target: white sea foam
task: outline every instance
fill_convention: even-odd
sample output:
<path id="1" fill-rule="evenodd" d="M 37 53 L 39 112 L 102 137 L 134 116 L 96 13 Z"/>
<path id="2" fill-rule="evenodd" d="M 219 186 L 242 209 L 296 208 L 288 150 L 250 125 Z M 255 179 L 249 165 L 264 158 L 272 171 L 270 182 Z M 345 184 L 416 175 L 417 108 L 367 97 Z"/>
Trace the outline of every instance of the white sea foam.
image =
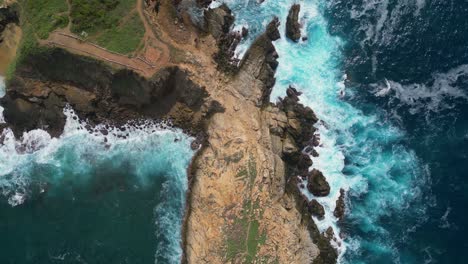
<path id="1" fill-rule="evenodd" d="M 437 112 L 441 110 L 452 108 L 453 99 L 457 99 L 468 100 L 468 96 L 464 90 L 457 83 L 461 77 L 468 77 L 468 63 L 454 68 L 444 73 L 436 73 L 432 74 L 432 78 L 426 83 L 401 84 L 397 82 L 389 80 L 385 80 L 385 84 L 374 84 L 374 95 L 381 97 L 384 96 L 390 96 L 390 99 L 397 99 L 399 103 L 410 107 L 411 114 L 422 111 L 428 111 Z"/>

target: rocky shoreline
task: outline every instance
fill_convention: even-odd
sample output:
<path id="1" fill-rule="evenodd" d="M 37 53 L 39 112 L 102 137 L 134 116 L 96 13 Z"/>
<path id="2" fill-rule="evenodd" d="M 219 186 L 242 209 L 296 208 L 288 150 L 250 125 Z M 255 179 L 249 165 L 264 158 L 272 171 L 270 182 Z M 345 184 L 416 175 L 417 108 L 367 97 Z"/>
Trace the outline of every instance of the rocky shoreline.
<path id="1" fill-rule="evenodd" d="M 279 21 L 276 17 L 267 27 L 266 32 L 257 38 L 242 61 L 232 60 L 233 51 L 244 33 L 230 32 L 235 19 L 226 5 L 205 12 L 205 22 L 197 36 L 208 44 L 213 38 L 219 49 L 210 54 L 216 63 L 213 79 L 203 70 L 214 65 L 189 66 L 185 65 L 165 67 L 149 79 L 127 69 L 117 69 L 95 59 L 75 54 L 60 48 L 43 48 L 18 63 L 14 76 L 7 82 L 7 94 L 0 102 L 5 108 L 4 117 L 18 138 L 25 131 L 40 128 L 49 131 L 51 135 L 57 137 L 62 133 L 65 120 L 62 110 L 67 103 L 77 112 L 78 116 L 91 124 L 106 123 L 118 126 L 132 120 L 146 119 L 167 120 L 196 138 L 193 148 L 198 149 L 187 171 L 189 184 L 183 228 L 183 263 L 236 263 L 253 260 L 284 263 L 336 263 L 337 252 L 330 242 L 333 236 L 320 233 L 311 216 L 323 216 L 323 207 L 314 200 L 309 202 L 300 191 L 302 179 L 309 179 L 308 189 L 316 196 L 326 196 L 330 188 L 319 171 L 308 171 L 313 162 L 308 155 L 317 155 L 314 148 L 320 143 L 313 126 L 318 120 L 313 111 L 299 102 L 299 92 L 291 86 L 279 104 L 270 103 L 269 96 L 275 82 L 278 55 L 273 44 L 280 36 L 278 29 Z M 342 218 L 344 211 L 343 191 L 335 211 L 335 217 Z M 242 240 L 252 236 L 255 242 L 253 246 Z M 198 1 L 200 5 L 206 6 L 209 1 Z"/>

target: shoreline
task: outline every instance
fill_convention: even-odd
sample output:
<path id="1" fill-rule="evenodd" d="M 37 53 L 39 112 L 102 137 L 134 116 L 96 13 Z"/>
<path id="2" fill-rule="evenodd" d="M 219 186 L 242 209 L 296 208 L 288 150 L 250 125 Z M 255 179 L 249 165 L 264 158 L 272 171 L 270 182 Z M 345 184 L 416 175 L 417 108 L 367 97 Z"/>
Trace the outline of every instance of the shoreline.
<path id="1" fill-rule="evenodd" d="M 230 47 L 211 53 L 213 40 L 210 35 L 203 37 L 201 45 L 208 49 L 196 51 L 202 64 L 165 68 L 149 79 L 127 69 L 116 69 L 101 61 L 56 48 L 31 55 L 19 65 L 14 77 L 9 83 L 6 98 L 1 100 L 6 106 L 5 115 L 16 133 L 34 128 L 42 128 L 49 131 L 53 137 L 61 134 L 63 119 L 59 111 L 65 103 L 71 104 L 81 118 L 90 120 L 91 124 L 103 123 L 116 124 L 142 118 L 161 120 L 172 120 L 174 125 L 195 138 L 192 148 L 199 147 L 186 170 L 188 185 L 181 229 L 182 263 L 194 263 L 204 258 L 203 254 L 213 262 L 244 259 L 245 250 L 230 252 L 229 246 L 235 243 L 246 243 L 237 238 L 254 236 L 256 243 L 253 249 L 255 258 L 261 259 L 273 257 L 284 263 L 317 259 L 317 263 L 331 263 L 336 257 L 336 252 L 330 248 L 330 240 L 319 232 L 308 211 L 310 206 L 294 185 L 297 175 L 305 176 L 304 166 L 310 162 L 300 154 L 305 144 L 313 138 L 304 120 L 314 120 L 313 110 L 304 107 L 297 99 L 298 95 L 289 92 L 282 102 L 276 105 L 268 102 L 275 79 L 277 53 L 272 42 L 279 34 L 277 27 L 279 20 L 274 20 L 249 48 L 235 73 L 228 71 L 233 69 L 225 63 L 230 60 L 225 58 L 214 65 L 210 59 L 215 53 L 218 59 L 232 52 Z M 237 41 L 238 35 L 233 35 L 229 30 L 222 32 L 217 44 L 230 46 Z M 223 23 L 223 19 L 230 15 L 230 11 L 216 9 L 211 23 Z M 246 221 L 248 228 L 239 233 L 234 232 L 239 225 L 237 221 Z M 52 61 L 64 64 L 51 71 L 44 66 Z M 77 75 L 69 68 L 70 64 L 87 70 Z M 291 256 L 289 251 L 292 246 L 305 249 Z M 49 87 L 45 93 L 34 88 L 45 84 Z M 142 96 L 125 90 L 130 84 Z M 215 74 L 210 80 L 205 77 L 210 74 Z M 270 255 L 275 246 L 278 251 Z M 244 215 L 242 211 L 249 211 L 249 215 Z M 43 123 L 54 126 L 43 127 Z M 282 242 L 283 238 L 288 238 L 288 242 Z M 204 215 L 205 206 L 209 213 Z M 256 228 L 258 233 L 251 233 Z"/>

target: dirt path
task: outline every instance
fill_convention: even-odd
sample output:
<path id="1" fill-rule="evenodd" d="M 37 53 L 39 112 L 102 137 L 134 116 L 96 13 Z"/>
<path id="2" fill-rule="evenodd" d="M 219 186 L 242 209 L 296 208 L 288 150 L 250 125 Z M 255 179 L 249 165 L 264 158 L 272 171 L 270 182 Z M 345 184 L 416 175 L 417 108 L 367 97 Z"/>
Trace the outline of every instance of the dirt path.
<path id="1" fill-rule="evenodd" d="M 160 69 L 170 64 L 170 51 L 168 46 L 157 39 L 146 18 L 143 9 L 143 4 L 142 0 L 137 0 L 136 8 L 145 28 L 145 33 L 143 38 L 144 48 L 132 56 L 125 55 L 110 51 L 96 44 L 84 40 L 70 32 L 70 25 L 66 28 L 57 30 L 51 33 L 48 39 L 40 42 L 42 45 L 56 46 L 64 48 L 72 52 L 96 58 L 102 60 L 120 67 L 125 67 L 134 70 L 147 77 L 150 77 Z"/>

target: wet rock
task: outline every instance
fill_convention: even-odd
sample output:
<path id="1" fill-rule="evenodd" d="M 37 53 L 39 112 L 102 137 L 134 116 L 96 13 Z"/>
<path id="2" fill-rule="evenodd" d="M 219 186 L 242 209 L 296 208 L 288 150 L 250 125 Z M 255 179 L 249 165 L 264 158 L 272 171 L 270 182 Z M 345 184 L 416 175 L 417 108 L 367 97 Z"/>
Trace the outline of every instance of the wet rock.
<path id="1" fill-rule="evenodd" d="M 342 189 L 340 189 L 340 195 L 337 201 L 336 202 L 336 207 L 334 211 L 334 216 L 341 220 L 343 217 L 345 213 L 345 191 Z"/>
<path id="2" fill-rule="evenodd" d="M 312 199 L 308 204 L 308 210 L 310 214 L 320 219 L 323 219 L 325 215 L 325 211 L 323 206 L 315 199 Z"/>
<path id="3" fill-rule="evenodd" d="M 268 25 L 266 29 L 266 34 L 271 41 L 275 41 L 281 38 L 280 33 L 278 29 L 280 22 L 278 18 L 276 16 Z"/>
<path id="4" fill-rule="evenodd" d="M 294 4 L 291 8 L 288 15 L 286 25 L 286 36 L 290 39 L 296 42 L 300 39 L 301 35 L 299 20 L 300 5 L 298 4 Z"/>
<path id="5" fill-rule="evenodd" d="M 310 192 L 314 195 L 319 197 L 323 197 L 329 195 L 330 191 L 330 187 L 323 174 L 319 171 L 315 169 L 314 169 L 309 173 L 308 178 L 308 182 L 307 187 Z"/>
<path id="6" fill-rule="evenodd" d="M 305 154 L 301 154 L 301 155 L 298 162 L 297 167 L 298 165 L 299 170 L 307 170 L 313 163 L 309 155 Z"/>
<path id="7" fill-rule="evenodd" d="M 249 32 L 248 28 L 244 27 L 242 27 L 242 31 L 241 32 L 242 38 L 243 38 L 247 37 Z"/>

